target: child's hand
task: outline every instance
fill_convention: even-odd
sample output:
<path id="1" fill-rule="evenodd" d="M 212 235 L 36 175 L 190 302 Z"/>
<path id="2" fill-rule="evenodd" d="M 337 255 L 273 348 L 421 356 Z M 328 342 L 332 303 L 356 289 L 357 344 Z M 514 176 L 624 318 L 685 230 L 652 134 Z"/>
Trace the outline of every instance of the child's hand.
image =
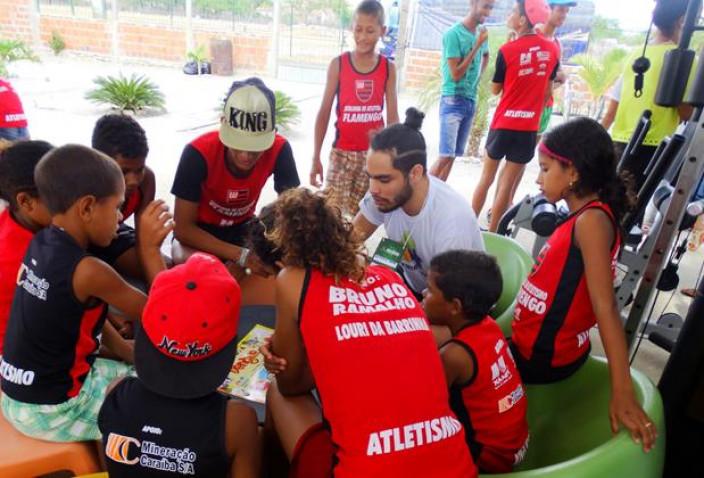
<path id="1" fill-rule="evenodd" d="M 272 337 L 267 337 L 264 341 L 264 343 L 259 350 L 264 357 L 264 363 L 266 370 L 270 373 L 275 375 L 283 371 L 287 368 L 287 364 L 286 360 L 273 354 L 272 349 Z"/>
<path id="2" fill-rule="evenodd" d="M 275 272 L 274 268 L 264 263 L 255 252 L 250 252 L 247 258 L 246 263 L 246 268 L 250 269 L 252 273 L 256 274 L 263 277 L 268 277 L 274 274 Z"/>
<path id="3" fill-rule="evenodd" d="M 323 175 L 323 170 L 322 163 L 319 157 L 313 159 L 309 180 L 311 185 L 318 188 L 322 187 Z"/>
<path id="4" fill-rule="evenodd" d="M 148 205 L 141 214 L 139 218 L 138 239 L 141 248 L 160 248 L 162 243 L 168 234 L 173 230 L 174 226 L 173 217 L 168 207 L 163 200 L 155 200 Z"/>
<path id="5" fill-rule="evenodd" d="M 612 432 L 617 434 L 621 424 L 629 430 L 633 440 L 637 443 L 642 443 L 643 451 L 648 452 L 652 449 L 657 437 L 657 430 L 654 424 L 638 403 L 633 393 L 624 392 L 612 396 L 610 403 L 609 410 Z"/>

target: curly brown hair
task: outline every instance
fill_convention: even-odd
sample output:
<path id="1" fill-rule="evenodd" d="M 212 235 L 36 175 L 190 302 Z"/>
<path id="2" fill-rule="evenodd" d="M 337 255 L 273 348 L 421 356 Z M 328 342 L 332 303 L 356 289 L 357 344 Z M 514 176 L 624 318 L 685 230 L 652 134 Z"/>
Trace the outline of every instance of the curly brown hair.
<path id="1" fill-rule="evenodd" d="M 327 275 L 333 275 L 337 279 L 347 277 L 357 281 L 364 277 L 364 265 L 359 259 L 363 254 L 363 245 L 354 232 L 351 222 L 343 218 L 339 209 L 329 204 L 323 196 L 304 188 L 296 188 L 282 193 L 274 204 L 275 210 L 274 229 L 266 235 L 282 253 L 284 264 L 302 268 L 315 268 Z"/>

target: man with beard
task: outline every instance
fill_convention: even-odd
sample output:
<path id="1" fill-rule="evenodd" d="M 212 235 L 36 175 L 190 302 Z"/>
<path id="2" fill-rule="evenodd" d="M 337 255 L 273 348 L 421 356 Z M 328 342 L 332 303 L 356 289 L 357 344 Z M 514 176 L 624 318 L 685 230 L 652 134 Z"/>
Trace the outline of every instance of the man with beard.
<path id="1" fill-rule="evenodd" d="M 397 269 L 413 292 L 419 297 L 427 284 L 427 273 L 432 258 L 438 254 L 450 250 L 485 250 L 476 217 L 469 204 L 461 195 L 439 179 L 427 174 L 427 160 L 426 145 L 420 130 L 424 115 L 413 107 L 406 111 L 406 122 L 388 127 L 374 137 L 366 163 L 367 173 L 370 180 L 369 191 L 360 204 L 360 210 L 354 221 L 355 228 L 363 239 L 367 239 L 382 223 L 387 236 L 379 246 L 372 260 Z"/>

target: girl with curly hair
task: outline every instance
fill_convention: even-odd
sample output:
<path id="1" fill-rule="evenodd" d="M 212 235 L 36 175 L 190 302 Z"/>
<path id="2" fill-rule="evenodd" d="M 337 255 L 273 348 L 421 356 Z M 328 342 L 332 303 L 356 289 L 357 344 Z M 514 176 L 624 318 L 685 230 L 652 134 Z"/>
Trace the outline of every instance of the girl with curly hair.
<path id="1" fill-rule="evenodd" d="M 321 196 L 304 188 L 284 192 L 275 204 L 273 226 L 267 233 L 281 259 L 276 284 L 277 319 L 273 341 L 262 349 L 268 370 L 276 375 L 267 398 L 267 419 L 277 434 L 291 466 L 291 475 L 308 478 L 327 477 L 336 477 L 382 476 L 391 478 L 412 476 L 475 477 L 477 472 L 464 441 L 463 428 L 450 409 L 444 372 L 428 322 L 417 300 L 394 271 L 380 265 L 366 265 L 361 244 L 350 223 Z M 310 392 L 315 388 L 318 392 L 320 404 Z"/>

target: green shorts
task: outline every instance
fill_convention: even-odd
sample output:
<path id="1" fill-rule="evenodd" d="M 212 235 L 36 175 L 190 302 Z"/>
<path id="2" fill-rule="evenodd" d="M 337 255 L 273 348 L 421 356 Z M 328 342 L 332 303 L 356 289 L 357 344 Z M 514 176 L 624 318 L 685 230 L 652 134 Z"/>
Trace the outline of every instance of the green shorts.
<path id="1" fill-rule="evenodd" d="M 134 375 L 133 367 L 124 363 L 111 360 L 98 358 L 94 363 L 84 382 L 78 395 L 62 403 L 54 405 L 31 404 L 17 401 L 3 394 L 0 404 L 4 416 L 17 430 L 28 436 L 49 441 L 66 442 L 97 440 L 102 437 L 97 425 L 97 417 L 105 396 L 107 387 L 114 379 L 128 375 Z"/>
<path id="2" fill-rule="evenodd" d="M 543 111 L 540 121 L 539 127 L 538 134 L 542 134 L 545 132 L 549 125 L 553 110 L 553 106 L 546 106 Z"/>

